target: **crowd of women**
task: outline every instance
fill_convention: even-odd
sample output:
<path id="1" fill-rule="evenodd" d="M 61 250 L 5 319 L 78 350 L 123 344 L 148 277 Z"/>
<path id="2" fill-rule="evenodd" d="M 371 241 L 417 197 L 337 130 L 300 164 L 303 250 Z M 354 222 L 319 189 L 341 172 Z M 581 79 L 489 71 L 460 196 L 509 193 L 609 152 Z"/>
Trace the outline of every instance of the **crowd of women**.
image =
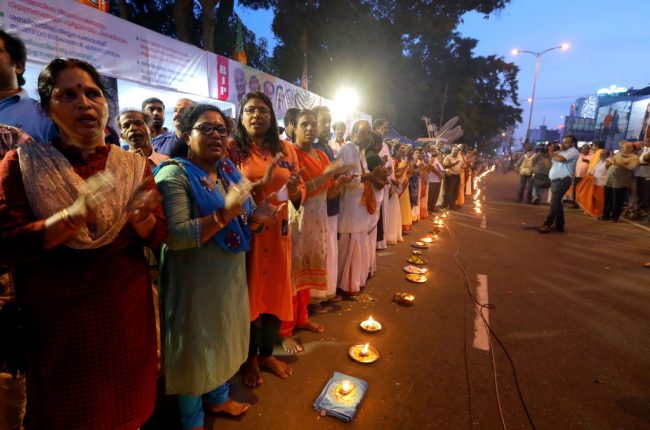
<path id="1" fill-rule="evenodd" d="M 10 131 L 18 148 L 7 152 L 0 166 L 0 263 L 8 266 L 20 320 L 19 344 L 1 346 L 24 351 L 13 364 L 24 371 L 28 403 L 25 425 L 30 429 L 135 429 L 144 424 L 155 408 L 157 371 L 164 377 L 166 393 L 176 395 L 184 429 L 203 429 L 205 412 L 241 415 L 251 406 L 229 398 L 228 382 L 238 371 L 249 388 L 263 384 L 263 369 L 284 379 L 292 375 L 292 367 L 272 354 L 277 344 L 296 354 L 302 347 L 292 336 L 296 328 L 322 332 L 325 327 L 309 319 L 310 312 L 331 310 L 330 302 L 358 294 L 376 269 L 376 250 L 403 240 L 413 224 L 441 207 L 458 208 L 470 192 L 476 157 L 459 145 L 450 149 L 441 143 L 418 149 L 384 140 L 388 121 L 355 122 L 348 137 L 329 140 L 331 118 L 326 108 L 299 111 L 287 120 L 288 139 L 281 139 L 273 105 L 263 93 L 255 92 L 244 95 L 232 132 L 222 111 L 211 105 L 195 105 L 185 113 L 178 124 L 189 154 L 160 162 L 152 173 L 148 160 L 140 154 L 106 143 L 105 132 L 108 120 L 107 92 L 94 66 L 76 59 L 55 59 L 43 68 L 37 81 L 41 107 L 57 127 L 59 136 L 50 142 L 35 142 L 17 130 Z M 160 277 L 151 276 L 151 255 L 155 253 Z M 157 335 L 155 308 L 159 306 L 160 331 Z M 159 289 L 159 302 L 152 297 Z"/>

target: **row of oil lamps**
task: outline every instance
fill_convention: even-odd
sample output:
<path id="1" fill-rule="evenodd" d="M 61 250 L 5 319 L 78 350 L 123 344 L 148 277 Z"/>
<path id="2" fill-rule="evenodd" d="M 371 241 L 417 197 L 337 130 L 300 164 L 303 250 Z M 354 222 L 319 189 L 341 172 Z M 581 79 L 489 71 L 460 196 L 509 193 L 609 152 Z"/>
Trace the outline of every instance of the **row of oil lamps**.
<path id="1" fill-rule="evenodd" d="M 368 343 L 364 344 L 353 345 L 349 350 L 349 356 L 355 361 L 366 364 L 374 362 L 379 358 L 379 351 Z M 417 248 L 428 248 L 430 244 L 439 239 L 439 232 L 444 227 L 444 223 L 442 219 L 448 217 L 447 213 L 442 213 L 440 217 L 436 216 L 433 221 L 434 226 L 433 231 L 412 245 Z M 355 388 L 355 384 L 348 380 L 344 380 L 335 387 L 334 391 L 337 396 L 343 400 L 352 394 Z M 371 316 L 360 323 L 360 327 L 364 332 L 373 333 L 379 332 L 382 328 L 381 323 Z M 396 293 L 393 299 L 396 303 L 404 305 L 412 305 L 415 300 L 415 295 L 408 293 Z M 413 251 L 414 254 L 420 254 L 420 251 Z"/>

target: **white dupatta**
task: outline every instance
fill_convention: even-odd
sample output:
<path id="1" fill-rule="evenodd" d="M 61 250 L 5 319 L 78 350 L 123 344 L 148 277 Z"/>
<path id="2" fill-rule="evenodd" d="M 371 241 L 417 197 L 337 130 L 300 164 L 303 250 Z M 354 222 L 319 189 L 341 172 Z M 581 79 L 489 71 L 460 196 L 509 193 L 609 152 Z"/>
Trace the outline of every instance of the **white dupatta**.
<path id="1" fill-rule="evenodd" d="M 67 158 L 51 144 L 46 142 L 31 142 L 18 146 L 19 163 L 25 191 L 32 210 L 37 219 L 45 219 L 73 204 L 86 182 L 76 173 Z M 63 244 L 75 249 L 90 249 L 102 247 L 113 242 L 127 222 L 126 207 L 135 188 L 141 183 L 147 167 L 147 160 L 138 154 L 121 150 L 116 147 L 109 150 L 104 171 L 111 173 L 115 179 L 114 190 L 106 195 L 106 201 L 96 209 L 96 218 L 91 232 L 86 224 Z"/>

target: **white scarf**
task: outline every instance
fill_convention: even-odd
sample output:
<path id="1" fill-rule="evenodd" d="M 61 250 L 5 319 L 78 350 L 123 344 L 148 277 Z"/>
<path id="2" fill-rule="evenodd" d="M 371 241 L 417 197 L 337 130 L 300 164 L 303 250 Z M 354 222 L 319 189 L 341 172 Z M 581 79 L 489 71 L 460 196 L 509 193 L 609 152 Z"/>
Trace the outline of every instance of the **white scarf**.
<path id="1" fill-rule="evenodd" d="M 31 208 L 37 219 L 45 219 L 71 205 L 85 185 L 85 181 L 76 173 L 67 158 L 51 144 L 31 142 L 18 147 L 19 162 L 24 186 Z M 92 249 L 107 245 L 113 242 L 127 222 L 126 207 L 135 189 L 142 181 L 147 165 L 146 159 L 140 155 L 115 148 L 110 148 L 104 171 L 112 173 L 116 180 L 115 189 L 106 196 L 106 202 L 96 209 L 95 229 L 92 234 L 85 224 L 73 234 L 64 244 L 75 249 Z"/>

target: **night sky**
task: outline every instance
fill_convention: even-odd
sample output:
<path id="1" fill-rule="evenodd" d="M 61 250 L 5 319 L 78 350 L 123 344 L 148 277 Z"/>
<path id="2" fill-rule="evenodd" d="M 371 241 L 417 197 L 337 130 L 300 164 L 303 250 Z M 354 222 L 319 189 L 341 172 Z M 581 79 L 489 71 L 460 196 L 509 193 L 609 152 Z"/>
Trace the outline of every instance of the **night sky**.
<path id="1" fill-rule="evenodd" d="M 515 57 L 509 53 L 514 48 L 538 52 L 566 42 L 572 46 L 568 51 L 553 50 L 542 57 L 537 86 L 532 128 L 536 127 L 545 122 L 551 129 L 563 124 L 562 116 L 568 113 L 570 104 L 578 97 L 595 94 L 598 89 L 615 84 L 627 88 L 641 88 L 650 85 L 650 39 L 648 21 L 650 17 L 650 0 L 621 0 L 617 2 L 601 0 L 513 0 L 504 10 L 492 15 L 486 21 L 481 14 L 468 13 L 458 29 L 463 36 L 479 39 L 479 43 L 475 51 L 476 55 L 495 55 L 502 56 L 520 66 L 519 81 L 519 99 L 524 109 L 523 122 L 517 129 L 515 137 L 519 138 L 525 135 L 530 105 L 525 101 L 532 93 L 535 57 L 529 54 L 521 54 Z M 236 7 L 244 23 L 260 36 L 268 38 L 270 49 L 276 44 L 271 29 L 272 13 L 268 11 L 253 12 Z"/>

